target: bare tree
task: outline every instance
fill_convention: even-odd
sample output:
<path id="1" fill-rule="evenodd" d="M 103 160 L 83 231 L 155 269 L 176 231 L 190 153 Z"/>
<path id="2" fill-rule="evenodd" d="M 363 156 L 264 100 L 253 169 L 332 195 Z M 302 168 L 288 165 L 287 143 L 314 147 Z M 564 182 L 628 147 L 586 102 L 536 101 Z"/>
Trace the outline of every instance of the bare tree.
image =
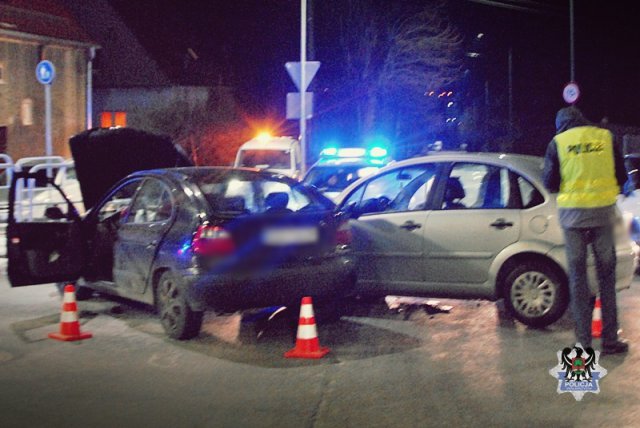
<path id="1" fill-rule="evenodd" d="M 445 19 L 446 0 L 430 1 L 421 10 L 410 7 L 413 3 L 402 1 L 343 0 L 332 12 L 338 19 L 343 71 L 342 82 L 351 89 L 347 97 L 354 102 L 360 136 L 372 131 L 378 124 L 380 114 L 384 111 L 385 120 L 389 121 L 389 111 L 399 112 L 393 105 L 404 104 L 406 108 L 422 108 L 419 104 L 424 103 L 424 94 L 431 90 L 440 90 L 449 86 L 459 78 L 462 71 L 462 34 Z M 395 115 L 393 122 L 402 119 Z"/>
<path id="2" fill-rule="evenodd" d="M 247 137 L 233 97 L 224 90 L 213 90 L 209 91 L 206 99 L 193 99 L 176 97 L 163 104 L 159 104 L 153 107 L 141 107 L 134 109 L 131 114 L 132 118 L 130 126 L 139 127 L 148 131 L 165 134 L 171 137 L 173 141 L 181 145 L 190 156 L 196 165 L 223 165 L 230 164 L 238 147 Z"/>

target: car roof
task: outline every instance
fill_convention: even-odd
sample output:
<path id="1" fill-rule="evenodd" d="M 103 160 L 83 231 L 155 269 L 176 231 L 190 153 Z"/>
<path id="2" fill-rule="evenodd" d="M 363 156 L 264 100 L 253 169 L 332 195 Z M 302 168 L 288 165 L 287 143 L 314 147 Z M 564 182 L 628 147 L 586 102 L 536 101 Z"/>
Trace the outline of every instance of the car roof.
<path id="1" fill-rule="evenodd" d="M 539 156 L 507 153 L 487 152 L 439 152 L 437 153 L 408 159 L 394 163 L 392 166 L 396 167 L 399 165 L 410 165 L 428 162 L 481 162 L 510 167 L 533 177 L 539 178 L 542 173 L 544 159 Z"/>
<path id="2" fill-rule="evenodd" d="M 377 165 L 372 165 L 370 162 L 363 158 L 333 158 L 329 159 L 323 159 L 316 162 L 311 168 L 330 167 L 353 166 L 379 166 Z"/>
<path id="3" fill-rule="evenodd" d="M 250 140 L 244 143 L 240 148 L 240 150 L 252 149 L 265 150 L 285 150 L 290 148 L 297 140 L 292 137 L 288 137 L 274 137 L 267 140 L 257 138 L 257 137 Z"/>
<path id="4" fill-rule="evenodd" d="M 338 203 L 349 193 L 363 181 L 372 179 L 374 177 L 394 169 L 427 163 L 442 162 L 480 162 L 509 168 L 517 171 L 532 181 L 540 184 L 542 177 L 544 159 L 540 156 L 487 152 L 439 152 L 426 156 L 421 156 L 394 162 L 382 168 L 375 173 L 366 177 L 361 178 L 343 190 L 338 198 Z"/>

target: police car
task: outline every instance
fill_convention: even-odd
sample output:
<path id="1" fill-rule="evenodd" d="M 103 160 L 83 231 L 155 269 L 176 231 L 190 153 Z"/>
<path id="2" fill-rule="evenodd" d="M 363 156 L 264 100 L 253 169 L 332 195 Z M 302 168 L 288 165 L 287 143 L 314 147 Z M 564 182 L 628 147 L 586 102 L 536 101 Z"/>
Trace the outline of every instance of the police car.
<path id="1" fill-rule="evenodd" d="M 360 178 L 370 175 L 389 163 L 388 151 L 382 147 L 375 147 L 368 149 L 356 147 L 352 148 L 337 148 L 331 147 L 322 150 L 319 160 L 308 170 L 302 181 L 303 183 L 314 186 L 330 199 L 335 199 L 341 191 Z"/>

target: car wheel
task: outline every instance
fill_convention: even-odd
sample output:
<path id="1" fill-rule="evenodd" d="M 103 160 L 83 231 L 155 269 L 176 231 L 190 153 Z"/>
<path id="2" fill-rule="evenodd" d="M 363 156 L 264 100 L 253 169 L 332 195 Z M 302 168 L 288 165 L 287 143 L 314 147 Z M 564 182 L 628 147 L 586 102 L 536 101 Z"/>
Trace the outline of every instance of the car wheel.
<path id="1" fill-rule="evenodd" d="M 353 292 L 356 282 L 356 277 L 354 273 L 342 279 L 342 284 L 344 292 L 342 295 L 335 296 L 331 298 L 319 299 L 314 304 L 314 318 L 321 324 L 338 322 L 344 316 L 352 316 L 355 310 L 356 300 Z"/>
<path id="2" fill-rule="evenodd" d="M 328 300 L 322 300 L 317 303 L 319 304 L 314 304 L 314 317 L 319 324 L 332 323 L 340 321 L 343 316 L 349 316 L 353 315 L 355 303 L 355 299 L 350 296 L 338 298 Z"/>
<path id="3" fill-rule="evenodd" d="M 193 311 L 187 303 L 185 290 L 180 280 L 170 272 L 165 272 L 160 279 L 156 291 L 156 305 L 162 326 L 169 337 L 179 340 L 183 340 L 193 338 L 200 332 L 203 316 L 203 312 L 199 311 Z"/>
<path id="4" fill-rule="evenodd" d="M 539 262 L 526 262 L 517 266 L 509 272 L 504 283 L 504 290 L 505 306 L 516 319 L 529 326 L 539 328 L 547 326 L 558 320 L 565 313 L 569 299 L 569 293 L 567 284 L 558 273 L 547 264 Z"/>

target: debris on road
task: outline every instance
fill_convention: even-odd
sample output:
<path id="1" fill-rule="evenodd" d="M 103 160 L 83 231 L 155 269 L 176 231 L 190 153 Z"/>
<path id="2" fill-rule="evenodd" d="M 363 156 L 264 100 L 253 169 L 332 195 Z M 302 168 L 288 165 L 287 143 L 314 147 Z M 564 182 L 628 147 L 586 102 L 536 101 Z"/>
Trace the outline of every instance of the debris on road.
<path id="1" fill-rule="evenodd" d="M 438 313 L 449 313 L 454 307 L 450 305 L 441 305 L 440 301 L 429 299 L 416 297 L 387 295 L 389 296 L 385 296 L 385 301 L 389 309 L 390 310 L 394 310 L 398 313 L 405 312 L 405 320 L 409 317 L 411 313 L 415 312 L 416 310 L 423 309 L 427 314 L 432 315 Z"/>

